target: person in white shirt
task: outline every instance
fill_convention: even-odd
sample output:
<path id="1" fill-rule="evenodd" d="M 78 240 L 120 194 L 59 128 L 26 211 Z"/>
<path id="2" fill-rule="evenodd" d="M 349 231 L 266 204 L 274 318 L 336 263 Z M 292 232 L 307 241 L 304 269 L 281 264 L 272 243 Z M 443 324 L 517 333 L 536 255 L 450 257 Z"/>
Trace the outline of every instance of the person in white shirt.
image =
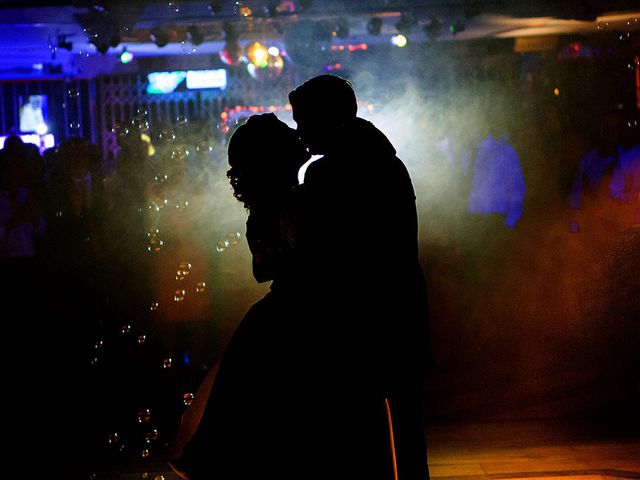
<path id="1" fill-rule="evenodd" d="M 26 133 L 37 132 L 45 123 L 42 107 L 42 97 L 39 95 L 29 95 L 29 102 L 22 106 L 20 112 L 20 131 Z"/>

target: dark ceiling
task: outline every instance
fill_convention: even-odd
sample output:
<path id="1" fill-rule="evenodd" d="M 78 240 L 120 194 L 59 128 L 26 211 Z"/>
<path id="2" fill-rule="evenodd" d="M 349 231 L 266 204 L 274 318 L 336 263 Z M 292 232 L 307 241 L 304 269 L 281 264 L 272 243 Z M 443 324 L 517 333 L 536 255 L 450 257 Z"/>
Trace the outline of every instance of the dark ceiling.
<path id="1" fill-rule="evenodd" d="M 608 1 L 586 0 L 566 0 L 562 1 L 544 0 L 492 0 L 488 1 L 468 0 L 438 1 L 412 0 L 297 0 L 292 2 L 298 10 L 303 10 L 310 13 L 316 12 L 335 13 L 361 13 L 385 11 L 395 11 L 399 9 L 428 10 L 438 12 L 457 10 L 464 10 L 471 14 L 479 12 L 500 13 L 531 16 L 536 15 L 552 15 L 560 18 L 593 19 L 605 12 L 638 9 L 638 0 L 612 0 Z M 164 10 L 170 10 L 174 4 L 178 9 L 194 10 L 202 8 L 224 15 L 228 13 L 233 14 L 234 3 L 242 3 L 266 10 L 283 2 L 276 0 L 258 0 L 239 2 L 232 0 L 215 0 L 211 1 L 193 0 L 162 1 L 150 0 L 0 0 L 0 8 L 26 8 L 59 7 L 121 9 L 153 7 L 156 12 L 160 13 Z"/>
<path id="2" fill-rule="evenodd" d="M 638 29 L 640 13 L 640 2 L 625 0 L 600 1 L 502 0 L 479 1 L 475 0 L 437 1 L 413 0 L 217 0 L 206 1 L 94 0 L 0 0 L 0 73 L 28 69 L 33 65 L 54 61 L 63 64 L 73 62 L 73 57 L 96 57 L 99 61 L 101 55 L 117 56 L 125 46 L 137 55 L 150 56 L 182 55 L 189 28 L 196 26 L 203 42 L 197 46 L 198 53 L 209 54 L 220 50 L 225 38 L 225 24 L 232 24 L 241 42 L 262 41 L 282 42 L 284 32 L 294 23 L 302 19 L 336 22 L 339 18 L 347 27 L 345 36 L 338 38 L 344 42 L 386 42 L 394 34 L 405 17 L 415 26 L 410 41 L 426 42 L 424 27 L 436 18 L 444 27 L 440 41 L 574 33 L 595 31 L 600 21 L 612 28 Z M 161 47 L 150 38 L 152 30 L 160 27 L 166 33 L 168 43 Z M 375 15 L 382 20 L 381 31 L 373 36 L 368 29 L 368 22 Z M 465 28 L 457 32 L 449 28 L 461 23 Z"/>

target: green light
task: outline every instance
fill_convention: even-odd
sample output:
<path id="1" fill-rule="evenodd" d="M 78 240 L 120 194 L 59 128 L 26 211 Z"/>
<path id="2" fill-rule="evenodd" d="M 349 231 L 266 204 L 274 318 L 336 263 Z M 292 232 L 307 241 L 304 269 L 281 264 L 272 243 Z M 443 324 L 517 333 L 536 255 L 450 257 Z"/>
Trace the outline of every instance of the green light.
<path id="1" fill-rule="evenodd" d="M 132 61 L 133 58 L 133 54 L 126 49 L 126 47 L 125 47 L 120 55 L 120 59 L 121 63 L 126 64 Z"/>

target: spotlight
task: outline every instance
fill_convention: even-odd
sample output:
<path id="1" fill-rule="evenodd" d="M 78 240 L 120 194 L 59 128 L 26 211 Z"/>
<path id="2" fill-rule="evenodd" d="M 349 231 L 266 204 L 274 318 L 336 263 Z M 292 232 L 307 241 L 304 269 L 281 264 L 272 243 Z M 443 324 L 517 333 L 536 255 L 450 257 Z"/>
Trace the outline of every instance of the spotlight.
<path id="1" fill-rule="evenodd" d="M 225 22 L 223 26 L 224 37 L 227 42 L 237 42 L 239 38 L 239 36 L 233 25 L 229 22 Z"/>
<path id="2" fill-rule="evenodd" d="M 120 58 L 121 63 L 126 64 L 131 62 L 133 58 L 133 54 L 132 53 L 128 51 L 126 47 L 124 47 L 122 52 L 121 53 L 119 58 Z"/>
<path id="3" fill-rule="evenodd" d="M 57 47 L 61 49 L 65 49 L 69 51 L 73 49 L 73 43 L 67 40 L 67 36 L 63 34 L 59 34 L 57 38 Z"/>
<path id="4" fill-rule="evenodd" d="M 225 64 L 233 66 L 238 65 L 241 59 L 242 47 L 237 42 L 226 42 L 224 46 L 223 50 L 219 51 L 219 57 Z"/>
<path id="5" fill-rule="evenodd" d="M 451 33 L 451 34 L 456 35 L 464 31 L 466 27 L 465 27 L 464 23 L 460 20 L 456 20 L 455 24 L 451 25 L 450 25 L 449 29 Z"/>
<path id="6" fill-rule="evenodd" d="M 231 65 L 236 65 L 239 63 L 242 53 L 242 48 L 238 42 L 239 36 L 233 25 L 229 22 L 225 22 L 223 26 L 223 31 L 225 35 L 225 45 L 223 50 L 219 52 L 220 57 L 224 63 Z"/>
<path id="7" fill-rule="evenodd" d="M 167 33 L 158 27 L 156 27 L 151 30 L 150 35 L 150 40 L 159 47 L 161 48 L 165 46 L 169 43 L 169 37 Z"/>
<path id="8" fill-rule="evenodd" d="M 259 42 L 252 42 L 246 49 L 246 56 L 250 63 L 257 67 L 264 67 L 267 65 L 269 56 L 268 49 L 264 45 Z"/>
<path id="9" fill-rule="evenodd" d="M 274 17 L 280 13 L 278 10 L 278 4 L 274 3 L 270 3 L 263 8 L 264 14 L 268 17 Z"/>
<path id="10" fill-rule="evenodd" d="M 208 7 L 212 14 L 217 14 L 221 12 L 222 8 L 222 2 L 221 0 L 218 0 L 209 2 Z"/>
<path id="11" fill-rule="evenodd" d="M 188 28 L 187 33 L 187 37 L 190 42 L 191 43 L 196 46 L 201 45 L 204 41 L 204 33 L 200 32 L 196 25 L 193 25 Z"/>
<path id="12" fill-rule="evenodd" d="M 119 45 L 121 41 L 121 37 L 119 33 L 116 32 L 110 37 L 108 42 L 109 46 L 114 48 L 118 46 Z"/>
<path id="13" fill-rule="evenodd" d="M 403 12 L 400 19 L 395 25 L 398 32 L 405 35 L 411 33 L 412 28 L 417 24 L 417 22 L 412 12 Z"/>
<path id="14" fill-rule="evenodd" d="M 425 34 L 429 39 L 429 40 L 434 41 L 441 36 L 442 32 L 443 26 L 442 22 L 436 18 L 432 18 L 423 26 L 423 30 Z"/>
<path id="15" fill-rule="evenodd" d="M 401 48 L 407 45 L 408 41 L 405 35 L 401 34 L 396 34 L 398 35 L 394 35 L 391 39 L 391 43 L 396 46 Z"/>
<path id="16" fill-rule="evenodd" d="M 94 43 L 98 52 L 102 54 L 106 54 L 109 48 L 109 44 L 107 43 L 102 42 L 100 43 Z"/>
<path id="17" fill-rule="evenodd" d="M 119 44 L 121 39 L 119 33 L 120 27 L 116 18 L 106 9 L 94 6 L 92 9 L 85 13 L 74 14 L 77 21 L 81 24 L 89 42 L 96 46 L 97 50 L 101 53 L 106 53 L 110 47 L 115 47 Z"/>
<path id="18" fill-rule="evenodd" d="M 367 30 L 370 35 L 378 35 L 381 33 L 382 25 L 382 19 L 378 17 L 372 17 L 367 24 Z"/>

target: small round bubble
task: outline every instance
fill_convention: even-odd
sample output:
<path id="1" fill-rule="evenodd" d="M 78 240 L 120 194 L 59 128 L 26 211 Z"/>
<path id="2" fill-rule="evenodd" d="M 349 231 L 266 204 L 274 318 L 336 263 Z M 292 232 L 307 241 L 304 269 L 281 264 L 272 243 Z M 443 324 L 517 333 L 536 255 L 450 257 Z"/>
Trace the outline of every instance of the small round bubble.
<path id="1" fill-rule="evenodd" d="M 188 55 L 194 54 L 197 50 L 195 45 L 192 43 L 188 41 L 182 41 L 181 43 L 181 47 L 183 54 Z"/>
<path id="2" fill-rule="evenodd" d="M 216 247 L 217 252 L 221 253 L 225 251 L 229 246 L 229 241 L 227 240 L 222 240 L 217 242 Z"/>
<path id="3" fill-rule="evenodd" d="M 149 129 L 149 123 L 145 115 L 139 114 L 134 117 L 131 121 L 131 123 L 132 127 L 136 129 L 145 131 Z"/>
<path id="4" fill-rule="evenodd" d="M 146 408 L 145 408 L 138 410 L 138 423 L 144 423 L 148 422 L 151 418 L 151 413 L 150 409 Z"/>
<path id="5" fill-rule="evenodd" d="M 240 240 L 241 236 L 242 235 L 238 232 L 229 232 L 227 235 L 227 240 L 231 246 L 239 245 L 238 244 Z"/>
<path id="6" fill-rule="evenodd" d="M 173 142 L 176 138 L 175 134 L 172 130 L 166 129 L 162 129 L 158 134 L 158 140 L 164 143 L 168 143 Z"/>

